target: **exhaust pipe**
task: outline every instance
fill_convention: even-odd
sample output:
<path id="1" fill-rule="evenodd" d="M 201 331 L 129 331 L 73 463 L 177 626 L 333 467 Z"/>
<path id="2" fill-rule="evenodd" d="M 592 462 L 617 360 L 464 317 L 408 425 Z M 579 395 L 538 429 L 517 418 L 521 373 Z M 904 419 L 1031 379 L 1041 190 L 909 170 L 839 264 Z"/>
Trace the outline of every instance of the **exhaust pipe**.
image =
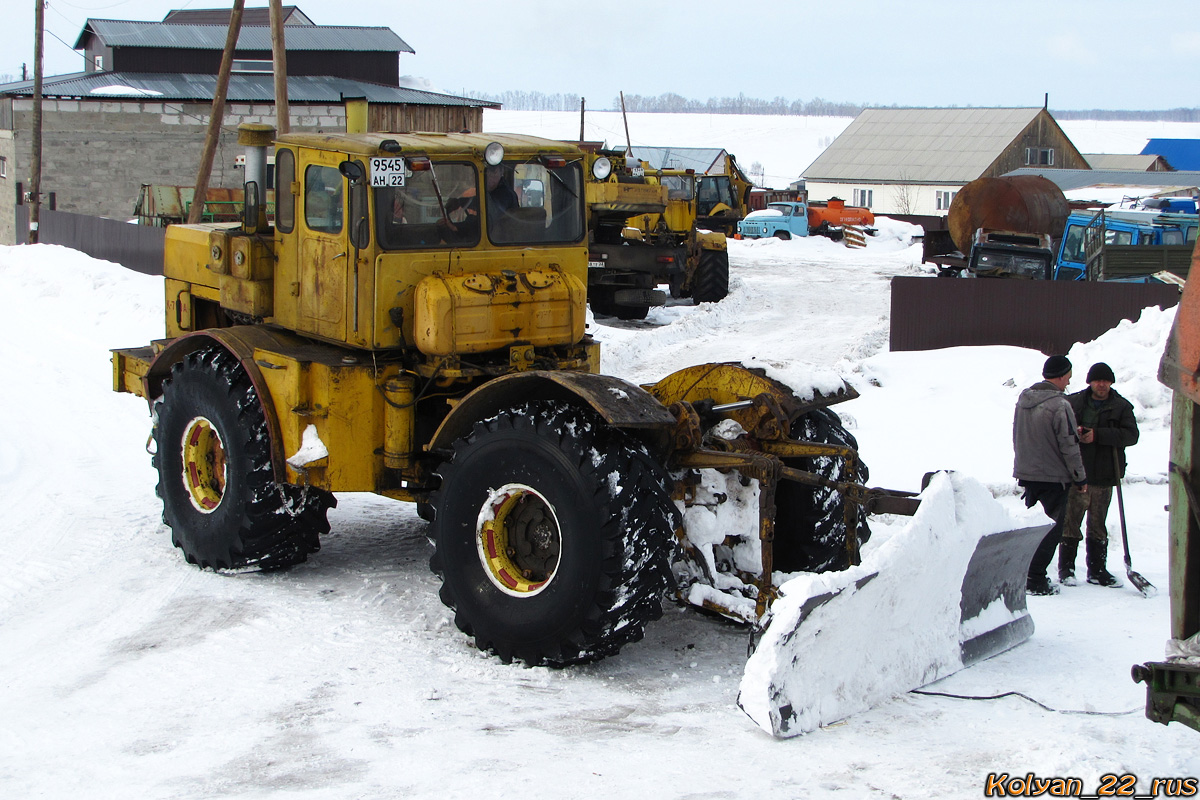
<path id="1" fill-rule="evenodd" d="M 238 126 L 238 144 L 245 147 L 245 174 L 243 227 L 248 234 L 264 230 L 267 226 L 266 211 L 266 195 L 268 160 L 268 151 L 274 141 L 275 129 L 270 125 L 250 123 L 243 123 Z"/>

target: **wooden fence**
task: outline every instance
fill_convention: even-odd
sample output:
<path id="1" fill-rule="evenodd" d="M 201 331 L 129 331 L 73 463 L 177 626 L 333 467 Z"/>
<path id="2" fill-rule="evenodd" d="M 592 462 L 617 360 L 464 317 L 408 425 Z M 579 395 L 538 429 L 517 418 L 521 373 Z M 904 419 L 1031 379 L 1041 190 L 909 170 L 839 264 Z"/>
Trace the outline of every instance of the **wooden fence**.
<path id="1" fill-rule="evenodd" d="M 93 257 L 117 263 L 144 274 L 161 275 L 163 271 L 165 228 L 131 224 L 123 221 L 50 210 L 43 207 L 39 212 L 39 243 L 60 245 L 79 250 Z M 28 206 L 22 205 L 16 208 L 16 228 L 19 237 L 29 229 Z"/>
<path id="2" fill-rule="evenodd" d="M 894 351 L 930 350 L 956 346 L 1009 345 L 1037 349 L 1046 354 L 1067 353 L 1075 343 L 1091 341 L 1124 319 L 1136 320 L 1146 306 L 1172 307 L 1179 303 L 1179 286 L 1163 284 L 970 278 L 894 277 L 891 284 L 890 349 Z"/>

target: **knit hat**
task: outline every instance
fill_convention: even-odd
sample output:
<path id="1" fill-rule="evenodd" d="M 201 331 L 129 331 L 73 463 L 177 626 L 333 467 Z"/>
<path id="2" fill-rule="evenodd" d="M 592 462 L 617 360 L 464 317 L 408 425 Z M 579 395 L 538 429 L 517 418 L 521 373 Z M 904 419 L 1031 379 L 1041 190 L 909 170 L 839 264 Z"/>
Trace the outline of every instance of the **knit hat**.
<path id="1" fill-rule="evenodd" d="M 1043 367 L 1042 374 L 1044 378 L 1049 379 L 1061 377 L 1072 371 L 1072 364 L 1066 356 L 1060 355 L 1052 355 L 1046 361 Z"/>
<path id="2" fill-rule="evenodd" d="M 1115 383 L 1115 376 L 1111 368 L 1105 362 L 1097 362 L 1091 366 L 1087 374 L 1086 382 L 1090 383 L 1097 380 Z"/>

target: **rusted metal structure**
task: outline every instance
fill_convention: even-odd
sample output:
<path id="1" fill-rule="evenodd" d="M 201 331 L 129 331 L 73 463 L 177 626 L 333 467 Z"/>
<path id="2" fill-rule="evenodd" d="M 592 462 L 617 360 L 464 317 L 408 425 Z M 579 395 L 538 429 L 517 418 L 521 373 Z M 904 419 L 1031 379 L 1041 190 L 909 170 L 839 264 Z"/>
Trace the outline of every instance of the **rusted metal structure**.
<path id="1" fill-rule="evenodd" d="M 976 232 L 980 230 L 1049 235 L 1053 239 L 1061 238 L 1070 209 L 1063 193 L 1054 183 L 1040 176 L 1027 175 L 1012 177 L 983 177 L 969 183 L 958 192 L 949 210 L 947 224 L 954 243 L 962 253 L 969 254 Z"/>
<path id="2" fill-rule="evenodd" d="M 1196 654 L 1200 644 L 1200 476 L 1200 441 L 1195 434 L 1200 428 L 1200 302 L 1200 285 L 1189 281 L 1185 288 L 1166 350 L 1160 363 L 1159 380 L 1174 390 L 1169 478 L 1169 555 L 1171 615 L 1170 639 L 1167 650 L 1178 654 L 1162 662 L 1152 662 L 1132 667 L 1133 680 L 1147 683 L 1146 717 L 1160 723 L 1180 722 L 1200 732 L 1200 666 L 1196 665 Z M 1200 265 L 1200 249 L 1194 249 L 1192 266 Z"/>

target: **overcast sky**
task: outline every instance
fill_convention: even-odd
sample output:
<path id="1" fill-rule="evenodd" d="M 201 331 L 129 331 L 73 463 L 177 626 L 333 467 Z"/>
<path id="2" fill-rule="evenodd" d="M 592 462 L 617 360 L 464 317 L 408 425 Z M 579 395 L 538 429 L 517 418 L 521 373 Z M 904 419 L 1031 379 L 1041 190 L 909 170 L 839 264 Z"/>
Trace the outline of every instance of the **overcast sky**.
<path id="1" fill-rule="evenodd" d="M 301 0 L 295 3 L 318 25 L 388 26 L 417 52 L 401 56 L 400 74 L 424 77 L 436 88 L 452 93 L 519 91 L 582 94 L 591 109 L 609 109 L 618 94 L 653 96 L 668 92 L 703 101 L 710 97 L 745 96 L 909 106 L 1041 106 L 1045 92 L 1053 109 L 1159 109 L 1200 106 L 1200 7 L 1195 0 L 1135 3 L 1118 0 L 793 0 L 733 3 L 723 0 L 609 0 L 587 5 L 574 0 Z M 47 76 L 81 70 L 83 58 L 71 49 L 87 19 L 161 20 L 170 9 L 231 7 L 232 3 L 209 0 L 50 0 L 46 13 L 45 66 Z M 33 72 L 34 0 L 5 0 L 4 27 L 0 37 L 0 73 L 20 78 L 23 62 Z M 264 0 L 248 0 L 248 6 L 265 6 Z"/>

